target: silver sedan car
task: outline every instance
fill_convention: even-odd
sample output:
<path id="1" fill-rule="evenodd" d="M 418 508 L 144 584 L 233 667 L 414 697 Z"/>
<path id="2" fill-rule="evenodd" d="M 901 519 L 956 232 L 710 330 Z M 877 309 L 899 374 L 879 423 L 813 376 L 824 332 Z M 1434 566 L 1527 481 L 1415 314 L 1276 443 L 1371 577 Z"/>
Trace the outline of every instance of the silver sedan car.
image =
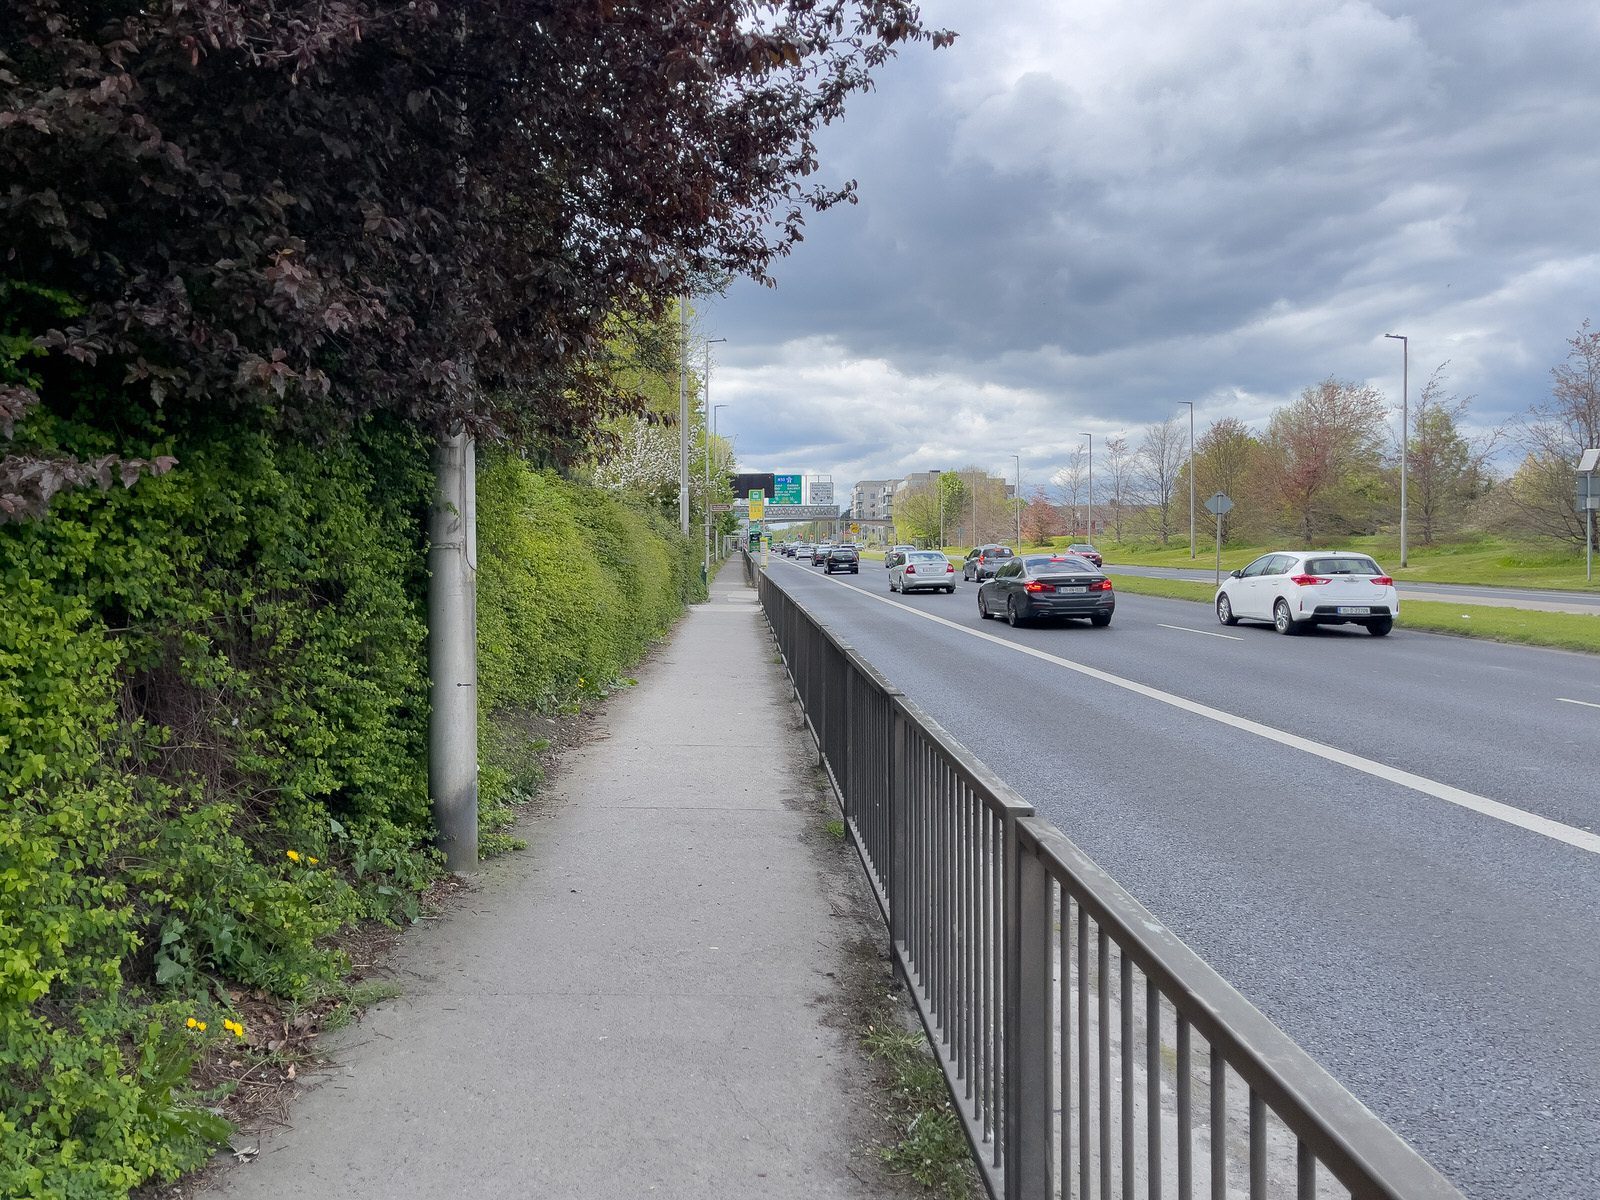
<path id="1" fill-rule="evenodd" d="M 889 567 L 889 585 L 891 592 L 898 591 L 904 593 L 921 590 L 955 592 L 955 567 L 945 555 L 937 551 L 910 550 L 895 556 Z"/>

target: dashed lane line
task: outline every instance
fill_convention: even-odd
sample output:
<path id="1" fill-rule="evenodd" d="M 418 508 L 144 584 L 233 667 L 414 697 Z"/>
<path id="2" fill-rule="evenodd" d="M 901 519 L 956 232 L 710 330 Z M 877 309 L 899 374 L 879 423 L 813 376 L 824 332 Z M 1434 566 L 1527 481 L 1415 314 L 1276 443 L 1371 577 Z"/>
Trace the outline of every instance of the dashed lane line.
<path id="1" fill-rule="evenodd" d="M 849 590 L 863 597 L 952 630 L 1046 662 L 1146 698 L 1403 787 L 1592 854 L 1600 855 L 1600 835 L 1437 781 L 1177 695 L 902 604 L 856 587 Z M 829 582 L 849 588 L 844 581 L 830 578 Z"/>

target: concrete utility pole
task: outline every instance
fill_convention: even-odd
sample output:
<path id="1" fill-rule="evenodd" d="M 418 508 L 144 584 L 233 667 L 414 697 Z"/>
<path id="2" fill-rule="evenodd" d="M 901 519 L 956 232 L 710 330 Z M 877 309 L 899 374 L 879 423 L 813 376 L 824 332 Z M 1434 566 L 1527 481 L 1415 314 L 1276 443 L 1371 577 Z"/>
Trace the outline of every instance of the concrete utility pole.
<path id="1" fill-rule="evenodd" d="M 680 411 L 679 415 L 680 439 L 679 514 L 681 532 L 686 538 L 689 531 L 689 497 L 688 448 L 689 444 L 688 417 L 688 315 L 689 295 L 685 291 L 680 297 L 679 327 L 680 339 Z"/>
<path id="2" fill-rule="evenodd" d="M 711 530 L 712 518 L 710 507 L 711 501 L 711 490 L 712 422 L 714 415 L 709 399 L 710 359 L 710 344 L 727 342 L 726 338 L 706 339 L 704 350 L 703 400 L 706 412 L 705 435 L 705 487 L 704 506 L 705 528 L 703 573 L 708 583 L 712 544 Z"/>
<path id="3" fill-rule="evenodd" d="M 434 453 L 436 488 L 430 513 L 428 563 L 430 574 L 428 601 L 430 693 L 429 750 L 429 791 L 448 870 L 459 873 L 475 869 L 478 859 L 478 790 L 475 584 L 476 569 L 475 514 L 475 443 L 463 429 L 440 442 Z"/>
<path id="4" fill-rule="evenodd" d="M 428 761 L 430 801 L 447 869 L 458 874 L 476 869 L 478 861 L 478 814 L 476 580 L 476 502 L 475 437 L 463 424 L 437 443 L 434 450 L 435 492 L 429 515 L 428 647 L 430 694 Z M 457 93 L 457 130 L 464 143 L 471 135 L 465 89 Z M 464 209 L 467 199 L 467 162 L 463 156 L 457 160 L 456 189 Z M 458 15 L 457 46 L 464 55 L 468 29 L 464 10 Z M 475 383 L 473 360 L 468 357 L 466 383 Z"/>
<path id="5" fill-rule="evenodd" d="M 1181 402 L 1189 407 L 1189 452 L 1188 456 L 1190 547 L 1192 560 L 1196 558 L 1196 523 L 1194 441 L 1194 402 Z"/>
<path id="6" fill-rule="evenodd" d="M 1407 335 L 1384 334 L 1384 337 L 1402 341 L 1403 355 L 1402 423 L 1400 447 L 1400 567 L 1408 566 L 1407 529 L 1407 473 L 1409 453 L 1408 386 L 1409 350 Z"/>
<path id="7" fill-rule="evenodd" d="M 1091 545 L 1094 537 L 1093 514 L 1093 444 L 1092 433 L 1086 435 L 1088 447 L 1088 502 L 1087 506 L 1088 518 L 1086 541 Z"/>

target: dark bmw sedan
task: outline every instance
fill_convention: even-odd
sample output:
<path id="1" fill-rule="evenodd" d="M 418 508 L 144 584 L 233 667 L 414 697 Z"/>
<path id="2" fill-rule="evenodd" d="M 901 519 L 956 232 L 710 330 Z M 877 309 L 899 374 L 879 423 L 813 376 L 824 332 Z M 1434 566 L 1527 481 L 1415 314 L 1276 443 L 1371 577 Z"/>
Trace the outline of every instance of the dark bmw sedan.
<path id="1" fill-rule="evenodd" d="M 978 590 L 978 606 L 981 618 L 1004 616 L 1012 626 L 1028 620 L 1048 618 L 1087 618 L 1094 626 L 1109 626 L 1115 607 L 1114 589 L 1109 579 L 1084 558 L 1063 554 L 1018 556 L 1002 564 L 992 578 L 982 583 Z"/>

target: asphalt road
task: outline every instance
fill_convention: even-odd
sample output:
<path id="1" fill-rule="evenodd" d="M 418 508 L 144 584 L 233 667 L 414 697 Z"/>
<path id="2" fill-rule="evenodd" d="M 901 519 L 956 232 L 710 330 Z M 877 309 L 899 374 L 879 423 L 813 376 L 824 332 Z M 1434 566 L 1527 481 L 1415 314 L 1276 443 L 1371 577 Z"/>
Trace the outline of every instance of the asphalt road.
<path id="1" fill-rule="evenodd" d="M 1600 592 L 1586 592 L 1478 585 L 1439 584 L 1404 581 L 1396 585 L 1403 605 L 1406 600 L 1449 601 L 1498 607 L 1514 607 L 1545 611 L 1600 614 Z M 1116 573 L 1143 577 L 1216 582 L 1215 567 L 1185 568 L 1132 566 L 1107 564 L 1106 570 Z"/>
<path id="2" fill-rule="evenodd" d="M 884 567 L 864 562 L 859 576 L 831 576 L 775 557 L 772 577 L 1008 781 L 1459 1186 L 1476 1200 L 1592 1200 L 1600 1191 L 1600 663 L 1585 655 L 1412 633 L 1401 624 L 1387 639 L 1335 628 L 1286 639 L 1265 626 L 1222 629 L 1204 605 L 1124 594 L 1111 627 L 1012 628 L 977 618 L 975 584 L 959 584 L 956 594 L 889 595 Z M 1216 710 L 1209 717 L 1116 684 L 1120 679 Z M 1064 663 L 1014 652 L 1012 644 L 1043 650 Z M 1116 677 L 1085 676 L 1074 664 Z"/>

